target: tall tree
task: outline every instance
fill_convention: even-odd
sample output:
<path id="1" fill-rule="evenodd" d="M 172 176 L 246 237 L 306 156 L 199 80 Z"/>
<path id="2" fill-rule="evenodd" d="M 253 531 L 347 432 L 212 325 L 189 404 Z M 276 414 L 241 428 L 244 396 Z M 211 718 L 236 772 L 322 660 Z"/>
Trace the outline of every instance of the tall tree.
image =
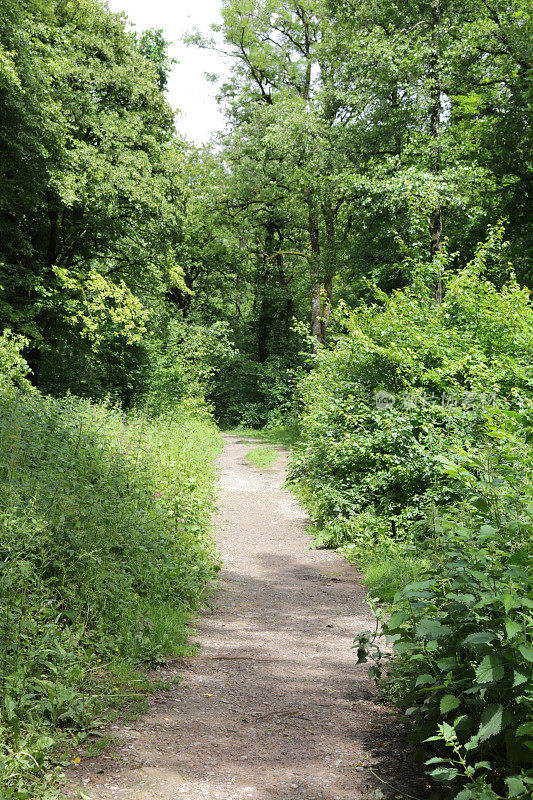
<path id="1" fill-rule="evenodd" d="M 53 364 L 59 365 L 58 347 L 65 358 L 65 342 L 91 360 L 95 345 L 121 338 L 125 347 L 139 341 L 147 318 L 142 303 L 182 279 L 174 257 L 181 235 L 182 157 L 173 143 L 173 115 L 160 88 L 165 65 L 159 38 L 138 40 L 126 31 L 124 19 L 109 12 L 98 0 L 83 0 L 75 4 L 61 0 L 44 4 L 36 0 L 23 3 L 2 0 L 6 12 L 0 23 L 0 50 L 6 78 L 0 86 L 2 122 L 0 138 L 0 161 L 3 178 L 0 202 L 1 322 L 28 336 L 33 344 L 30 358 L 36 381 L 41 380 L 42 354 L 49 353 L 47 387 L 53 382 Z"/>

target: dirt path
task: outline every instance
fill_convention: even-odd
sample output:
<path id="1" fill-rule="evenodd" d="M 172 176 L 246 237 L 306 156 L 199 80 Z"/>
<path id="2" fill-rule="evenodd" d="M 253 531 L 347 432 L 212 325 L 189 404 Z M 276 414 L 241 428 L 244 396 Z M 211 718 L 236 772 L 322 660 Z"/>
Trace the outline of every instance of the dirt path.
<path id="1" fill-rule="evenodd" d="M 114 753 L 83 762 L 72 777 L 70 798 L 78 797 L 74 785 L 95 800 L 295 800 L 367 800 L 378 786 L 390 798 L 404 797 L 403 791 L 422 797 L 421 783 L 413 786 L 413 767 L 405 747 L 403 731 L 387 708 L 377 703 L 364 667 L 357 667 L 350 647 L 357 632 L 372 627 L 372 618 L 353 567 L 333 552 L 308 550 L 304 512 L 288 491 L 281 488 L 285 475 L 286 457 L 283 453 L 270 471 L 259 471 L 244 459 L 251 445 L 228 435 L 220 461 L 220 492 L 215 534 L 223 558 L 222 586 L 215 599 L 215 608 L 196 623 L 199 656 L 176 668 L 186 679 L 172 691 L 152 698 L 150 712 L 133 726 L 117 725 L 111 732 L 120 741 Z M 390 791 L 371 774 L 368 765 L 402 791 Z"/>

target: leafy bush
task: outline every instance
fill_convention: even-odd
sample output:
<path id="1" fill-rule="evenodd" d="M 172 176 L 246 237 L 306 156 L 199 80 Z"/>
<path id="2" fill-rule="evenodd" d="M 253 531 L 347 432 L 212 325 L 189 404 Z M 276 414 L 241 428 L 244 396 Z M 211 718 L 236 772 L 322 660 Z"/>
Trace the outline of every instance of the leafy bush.
<path id="1" fill-rule="evenodd" d="M 407 714 L 415 717 L 414 741 L 443 746 L 427 763 L 435 779 L 458 787 L 453 796 L 460 800 L 496 800 L 499 796 L 529 798 L 533 790 L 533 556 L 533 489 L 530 448 L 533 419 L 523 414 L 510 417 L 515 431 L 492 427 L 490 434 L 495 443 L 480 452 L 463 453 L 455 462 L 442 458 L 444 470 L 464 488 L 465 501 L 435 518 L 431 563 L 418 578 L 395 595 L 391 617 L 382 625 L 400 660 L 400 669 L 395 669 L 395 696 L 408 706 Z M 368 634 L 359 639 L 361 661 L 368 656 Z M 379 676 L 383 659 L 378 650 L 373 673 Z M 525 436 L 520 436 L 520 428 L 525 425 Z"/>
<path id="2" fill-rule="evenodd" d="M 155 338 L 149 342 L 150 358 L 150 375 L 145 395 L 147 406 L 155 413 L 170 412 L 177 407 L 186 408 L 192 412 L 205 411 L 206 397 L 211 387 L 214 377 L 225 363 L 232 360 L 234 356 L 234 349 L 228 338 L 228 327 L 226 323 L 216 323 L 209 327 L 184 322 L 180 320 L 171 320 L 162 338 Z"/>
<path id="3" fill-rule="evenodd" d="M 388 524 L 393 535 L 423 517 L 429 502 L 449 503 L 458 498 L 454 485 L 434 458 L 484 438 L 484 412 L 491 403 L 517 407 L 531 397 L 533 385 L 533 314 L 527 292 L 512 280 L 499 291 L 481 275 L 485 251 L 481 248 L 475 261 L 467 269 L 449 278 L 443 305 L 437 308 L 431 290 L 418 287 L 396 292 L 390 299 L 380 294 L 380 303 L 344 313 L 340 321 L 343 329 L 332 348 L 319 351 L 318 366 L 302 383 L 301 443 L 293 456 L 291 476 L 318 525 L 345 520 L 371 509 Z M 380 391 L 388 393 L 397 401 L 392 409 L 378 410 L 374 396 Z"/>
<path id="4" fill-rule="evenodd" d="M 333 520 L 315 528 L 313 546 L 319 548 L 334 547 L 350 561 L 357 564 L 363 575 L 365 584 L 371 596 L 382 602 L 391 602 L 398 589 L 413 580 L 428 563 L 423 551 L 415 545 L 416 539 L 412 534 L 403 530 L 393 534 L 387 520 L 380 519 L 372 509 L 346 520 Z"/>
<path id="5" fill-rule="evenodd" d="M 204 599 L 208 582 L 218 565 L 208 531 L 213 495 L 213 455 L 220 441 L 212 423 L 180 413 L 154 421 L 142 413 L 125 414 L 119 409 L 71 397 L 58 400 L 12 389 L 0 393 L 0 692 L 4 699 L 0 711 L 0 796 L 34 797 L 33 778 L 39 779 L 58 729 L 85 729 L 95 713 L 88 695 L 94 693 L 94 677 L 101 665 L 116 659 L 153 661 L 182 652 L 184 624 L 192 609 Z"/>
<path id="6" fill-rule="evenodd" d="M 280 429 L 288 425 L 293 427 L 296 421 L 296 392 L 301 375 L 309 371 L 311 355 L 314 351 L 314 341 L 303 325 L 295 324 L 288 335 L 277 342 L 277 350 L 262 362 L 257 361 L 244 353 L 237 351 L 234 356 L 225 360 L 221 365 L 208 396 L 213 404 L 216 418 L 225 427 L 239 427 L 257 429 L 265 427 Z"/>
<path id="7" fill-rule="evenodd" d="M 15 385 L 28 390 L 30 385 L 27 377 L 29 372 L 29 367 L 21 352 L 28 342 L 24 337 L 14 335 L 8 330 L 4 330 L 0 336 L 0 391 L 4 391 L 9 388 Z"/>
<path id="8" fill-rule="evenodd" d="M 489 246 L 482 246 L 468 268 L 448 278 L 443 304 L 437 307 L 431 291 L 417 285 L 380 298 L 377 304 L 344 313 L 335 345 L 318 353 L 318 368 L 302 382 L 301 438 L 292 459 L 291 478 L 315 522 L 317 546 L 337 546 L 363 569 L 375 598 L 392 603 L 391 616 L 382 626 L 393 642 L 396 656 L 388 689 L 414 720 L 414 738 L 434 756 L 428 763 L 434 778 L 452 786 L 457 800 L 493 800 L 500 797 L 532 797 L 531 752 L 533 748 L 533 576 L 531 554 L 533 535 L 530 435 L 533 376 L 533 314 L 528 295 L 512 278 L 499 290 L 482 276 Z M 367 660 L 373 638 L 367 632 L 358 639 L 360 660 Z M 374 651 L 374 675 L 379 675 L 384 663 L 379 649 Z M 376 392 L 385 402 L 378 408 Z"/>

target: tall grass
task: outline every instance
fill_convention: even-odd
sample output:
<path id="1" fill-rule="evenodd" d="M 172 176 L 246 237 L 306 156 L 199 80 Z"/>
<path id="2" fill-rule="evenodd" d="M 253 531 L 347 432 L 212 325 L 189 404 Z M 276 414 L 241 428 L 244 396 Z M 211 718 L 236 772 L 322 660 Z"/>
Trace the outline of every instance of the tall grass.
<path id="1" fill-rule="evenodd" d="M 59 400 L 9 389 L 0 394 L 0 653 L 0 798 L 37 798 L 43 775 L 50 767 L 48 756 L 64 731 L 86 730 L 94 715 L 95 676 L 101 675 L 102 667 L 120 659 L 127 662 L 154 661 L 186 652 L 186 623 L 194 608 L 204 600 L 209 581 L 217 570 L 217 559 L 208 531 L 213 502 L 214 456 L 221 441 L 211 421 L 179 415 L 153 420 L 138 412 L 126 415 L 119 409 L 71 397 Z"/>

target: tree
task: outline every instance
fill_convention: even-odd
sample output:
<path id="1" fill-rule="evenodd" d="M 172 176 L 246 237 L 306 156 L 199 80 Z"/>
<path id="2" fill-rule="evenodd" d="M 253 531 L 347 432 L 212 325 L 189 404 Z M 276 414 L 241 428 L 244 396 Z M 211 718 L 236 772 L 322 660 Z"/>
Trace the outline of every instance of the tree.
<path id="1" fill-rule="evenodd" d="M 124 19 L 109 12 L 98 0 L 87 0 L 74 4 L 60 0 L 45 4 L 32 0 L 22 5 L 6 0 L 0 36 L 6 80 L 1 83 L 3 120 L 0 148 L 4 182 L 0 202 L 2 314 L 3 323 L 31 339 L 29 358 L 37 383 L 46 372 L 47 388 L 53 389 L 56 352 L 75 348 L 88 363 L 94 361 L 95 348 L 109 347 L 118 338 L 125 348 L 140 342 L 148 315 L 142 309 L 182 280 L 174 255 L 181 238 L 182 156 L 174 141 L 173 114 L 162 93 L 167 62 L 160 34 L 146 34 L 139 39 L 126 31 Z M 48 358 L 48 367 L 43 369 L 43 357 Z"/>

